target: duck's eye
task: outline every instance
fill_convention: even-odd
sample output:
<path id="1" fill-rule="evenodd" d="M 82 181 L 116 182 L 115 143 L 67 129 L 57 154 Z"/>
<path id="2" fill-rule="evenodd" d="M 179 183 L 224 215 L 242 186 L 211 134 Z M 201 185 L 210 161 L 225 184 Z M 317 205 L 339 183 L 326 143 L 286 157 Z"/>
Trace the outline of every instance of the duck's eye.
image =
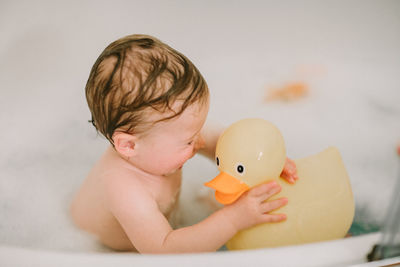
<path id="1" fill-rule="evenodd" d="M 236 169 L 239 174 L 243 174 L 245 170 L 244 166 L 242 164 L 238 164 L 236 168 Z"/>
<path id="2" fill-rule="evenodd" d="M 220 161 L 219 163 L 219 159 L 220 158 L 216 157 L 216 163 L 218 167 L 219 165 Z"/>

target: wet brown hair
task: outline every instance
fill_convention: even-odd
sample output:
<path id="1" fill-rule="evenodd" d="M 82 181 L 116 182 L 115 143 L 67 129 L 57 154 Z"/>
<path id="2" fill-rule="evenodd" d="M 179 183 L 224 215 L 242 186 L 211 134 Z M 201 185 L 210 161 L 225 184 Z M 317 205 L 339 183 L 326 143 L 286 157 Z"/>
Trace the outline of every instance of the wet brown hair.
<path id="1" fill-rule="evenodd" d="M 146 35 L 129 35 L 114 42 L 105 48 L 92 67 L 86 86 L 86 97 L 92 116 L 92 122 L 98 132 L 103 135 L 113 144 L 112 136 L 116 130 L 131 133 L 142 133 L 149 128 L 143 125 L 150 122 L 146 119 L 149 110 L 161 112 L 172 111 L 171 115 L 153 123 L 170 119 L 179 116 L 189 105 L 199 101 L 205 102 L 209 94 L 207 85 L 201 74 L 191 61 L 183 55 L 154 37 Z M 174 110 L 170 107 L 178 100 L 183 101 L 178 110 Z"/>

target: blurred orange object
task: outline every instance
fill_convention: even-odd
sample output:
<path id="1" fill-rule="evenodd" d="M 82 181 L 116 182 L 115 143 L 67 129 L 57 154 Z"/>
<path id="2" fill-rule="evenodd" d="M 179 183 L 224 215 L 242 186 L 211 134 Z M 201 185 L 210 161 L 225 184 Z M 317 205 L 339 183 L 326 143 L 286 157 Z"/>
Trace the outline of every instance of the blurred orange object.
<path id="1" fill-rule="evenodd" d="M 303 82 L 293 82 L 295 83 L 290 83 L 280 88 L 268 88 L 267 93 L 265 99 L 266 102 L 275 100 L 288 101 L 293 101 L 305 96 L 308 94 L 309 90 L 308 85 Z"/>

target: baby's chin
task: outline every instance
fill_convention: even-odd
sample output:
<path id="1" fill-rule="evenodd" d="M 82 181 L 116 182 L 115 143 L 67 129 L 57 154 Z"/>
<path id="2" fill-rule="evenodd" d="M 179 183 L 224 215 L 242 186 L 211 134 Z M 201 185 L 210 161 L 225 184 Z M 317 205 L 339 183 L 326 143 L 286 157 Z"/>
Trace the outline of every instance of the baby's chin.
<path id="1" fill-rule="evenodd" d="M 182 166 L 179 167 L 167 172 L 168 173 L 163 174 L 163 176 L 170 176 L 176 173 L 181 171 L 182 170 Z"/>

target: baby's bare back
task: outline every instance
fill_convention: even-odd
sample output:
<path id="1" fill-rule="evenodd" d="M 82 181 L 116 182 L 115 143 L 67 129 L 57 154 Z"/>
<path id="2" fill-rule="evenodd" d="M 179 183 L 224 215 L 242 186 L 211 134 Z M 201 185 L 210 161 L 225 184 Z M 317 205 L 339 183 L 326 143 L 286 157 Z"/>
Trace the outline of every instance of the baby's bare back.
<path id="1" fill-rule="evenodd" d="M 148 191 L 151 196 L 156 201 L 161 212 L 168 218 L 177 205 L 181 183 L 181 171 L 178 171 L 172 175 L 167 177 L 154 176 L 148 175 L 141 177 L 139 173 L 132 170 L 122 158 L 121 159 L 111 146 L 104 154 L 90 172 L 74 199 L 71 205 L 71 214 L 74 221 L 77 226 L 86 231 L 95 235 L 101 242 L 107 246 L 117 250 L 130 251 L 135 249 L 122 227 L 111 211 L 107 195 L 110 194 L 110 183 L 123 183 L 124 188 L 129 188 L 134 195 L 136 190 L 143 190 Z"/>

